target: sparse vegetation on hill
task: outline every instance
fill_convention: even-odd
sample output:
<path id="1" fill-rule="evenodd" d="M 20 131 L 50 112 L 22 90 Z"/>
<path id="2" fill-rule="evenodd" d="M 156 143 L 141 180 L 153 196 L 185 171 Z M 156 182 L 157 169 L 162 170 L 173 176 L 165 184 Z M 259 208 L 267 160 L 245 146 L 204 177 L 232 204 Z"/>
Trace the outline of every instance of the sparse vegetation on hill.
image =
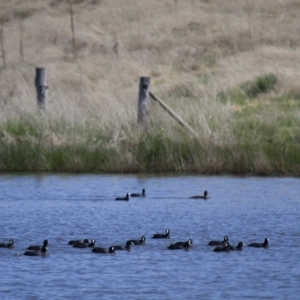
<path id="1" fill-rule="evenodd" d="M 218 174 L 222 173 L 271 175 L 278 174 L 300 176 L 300 69 L 298 65 L 300 54 L 300 3 L 295 0 L 225 0 L 140 0 L 73 0 L 74 41 L 70 23 L 70 2 L 66 0 L 13 0 L 0 2 L 0 29 L 2 33 L 0 53 L 0 171 L 119 172 L 158 172 L 173 171 Z M 151 91 L 161 98 L 197 132 L 197 136 L 192 136 L 152 100 L 150 108 L 150 122 L 146 130 L 137 126 L 137 102 L 139 76 L 151 76 Z M 38 111 L 34 83 L 35 67 L 46 67 L 49 89 L 49 103 L 47 113 L 42 116 Z"/>

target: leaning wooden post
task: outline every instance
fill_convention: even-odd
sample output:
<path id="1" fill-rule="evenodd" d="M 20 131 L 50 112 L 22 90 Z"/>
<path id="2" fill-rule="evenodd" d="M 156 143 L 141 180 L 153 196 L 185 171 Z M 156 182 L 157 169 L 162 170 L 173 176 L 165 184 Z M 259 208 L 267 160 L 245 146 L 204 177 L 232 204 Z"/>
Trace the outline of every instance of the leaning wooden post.
<path id="1" fill-rule="evenodd" d="M 36 68 L 36 72 L 35 83 L 37 94 L 38 105 L 40 109 L 45 110 L 47 109 L 48 102 L 47 91 L 48 87 L 46 82 L 46 69 L 44 68 Z"/>
<path id="2" fill-rule="evenodd" d="M 170 114 L 177 122 L 188 130 L 196 136 L 198 136 L 194 129 L 189 126 L 183 119 L 174 112 L 173 112 L 171 108 L 159 98 L 156 96 L 151 92 L 150 93 L 150 97 L 151 95 L 152 99 L 156 101 Z"/>
<path id="3" fill-rule="evenodd" d="M 141 77 L 140 80 L 139 90 L 138 107 L 138 123 L 144 123 L 147 121 L 149 114 L 149 93 L 151 77 Z"/>

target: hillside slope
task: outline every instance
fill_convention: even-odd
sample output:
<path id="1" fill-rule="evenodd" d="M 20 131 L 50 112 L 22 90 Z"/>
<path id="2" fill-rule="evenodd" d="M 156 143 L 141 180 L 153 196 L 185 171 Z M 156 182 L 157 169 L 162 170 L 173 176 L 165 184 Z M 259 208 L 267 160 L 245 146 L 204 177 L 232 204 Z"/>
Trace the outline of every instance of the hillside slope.
<path id="1" fill-rule="evenodd" d="M 119 147 L 122 141 L 136 138 L 129 135 L 137 118 L 137 101 L 139 80 L 140 76 L 151 76 L 151 90 L 165 101 L 200 134 L 200 143 L 207 145 L 221 146 L 239 143 L 287 142 L 300 143 L 300 83 L 300 38 L 300 5 L 298 0 L 146 0 L 72 0 L 74 23 L 74 41 L 72 37 L 69 0 L 12 0 L 0 2 L 0 29 L 2 28 L 2 49 L 0 53 L 0 120 L 2 141 L 14 141 L 14 134 L 7 126 L 9 120 L 17 121 L 25 115 L 37 116 L 37 109 L 34 82 L 35 67 L 45 67 L 48 75 L 49 97 L 48 115 L 50 120 L 63 124 L 64 128 L 72 128 L 79 134 L 73 140 L 87 142 L 78 128 L 86 131 L 85 126 L 90 126 L 97 130 L 106 128 L 112 137 L 107 144 Z M 179 125 L 167 115 L 154 101 L 151 105 L 151 120 L 165 136 L 177 138 Z M 54 144 L 64 143 L 71 132 L 51 128 L 47 134 Z M 259 92 L 249 93 L 249 85 L 253 91 L 253 83 Z M 262 154 L 258 160 L 264 159 Z"/>

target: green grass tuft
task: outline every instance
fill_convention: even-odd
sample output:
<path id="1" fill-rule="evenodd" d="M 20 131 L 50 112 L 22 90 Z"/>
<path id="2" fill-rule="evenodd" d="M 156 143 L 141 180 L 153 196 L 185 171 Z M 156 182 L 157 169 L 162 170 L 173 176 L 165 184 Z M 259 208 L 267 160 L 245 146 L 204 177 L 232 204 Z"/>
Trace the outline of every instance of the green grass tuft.
<path id="1" fill-rule="evenodd" d="M 245 91 L 246 95 L 251 98 L 254 98 L 263 93 L 267 93 L 267 92 L 271 91 L 278 82 L 278 79 L 276 75 L 272 73 L 264 75 L 262 75 L 251 81 L 246 82 L 241 85 L 241 89 Z"/>

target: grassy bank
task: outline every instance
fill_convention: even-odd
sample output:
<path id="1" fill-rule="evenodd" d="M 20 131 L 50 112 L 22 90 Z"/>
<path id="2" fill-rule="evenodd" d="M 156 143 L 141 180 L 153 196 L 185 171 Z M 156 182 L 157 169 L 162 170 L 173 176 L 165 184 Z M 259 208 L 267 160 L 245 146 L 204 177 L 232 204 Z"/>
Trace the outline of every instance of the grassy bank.
<path id="1" fill-rule="evenodd" d="M 78 172 L 196 172 L 206 174 L 300 175 L 300 92 L 299 39 L 300 23 L 298 19 L 300 7 L 296 1 L 288 0 L 283 4 L 280 0 L 202 1 L 189 0 L 165 1 L 153 0 L 136 2 L 132 0 L 73 1 L 76 46 L 72 46 L 68 1 L 14 1 L 0 3 L 0 25 L 3 29 L 6 65 L 0 60 L 0 172 L 23 171 Z M 196 136 L 192 135 L 171 118 L 156 102 L 151 101 L 149 123 L 145 129 L 137 126 L 137 102 L 139 77 L 147 75 L 152 77 L 151 91 L 161 98 L 197 132 Z M 46 115 L 38 112 L 33 81 L 36 66 L 45 66 L 48 72 L 49 104 Z"/>

